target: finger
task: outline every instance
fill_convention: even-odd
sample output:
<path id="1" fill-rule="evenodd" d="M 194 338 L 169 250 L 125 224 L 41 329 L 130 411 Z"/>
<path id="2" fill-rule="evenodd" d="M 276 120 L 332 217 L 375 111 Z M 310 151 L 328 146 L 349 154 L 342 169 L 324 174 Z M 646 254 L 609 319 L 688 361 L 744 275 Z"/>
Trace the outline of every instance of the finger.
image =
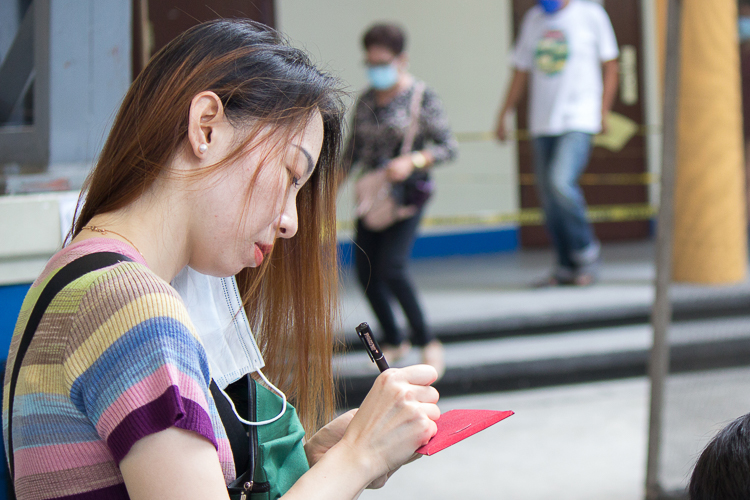
<path id="1" fill-rule="evenodd" d="M 388 473 L 384 475 L 379 477 L 370 483 L 367 487 L 367 489 L 379 489 L 383 487 L 386 483 L 390 476 L 390 473 Z"/>
<path id="2" fill-rule="evenodd" d="M 348 419 L 350 421 L 356 414 L 358 410 L 358 408 L 354 408 L 340 415 L 338 418 Z"/>
<path id="3" fill-rule="evenodd" d="M 437 371 L 431 366 L 421 364 L 423 365 L 413 365 L 400 369 L 402 376 L 404 376 L 406 381 L 412 384 L 426 386 L 430 385 L 437 380 Z"/>
<path id="4" fill-rule="evenodd" d="M 413 385 L 411 391 L 414 400 L 419 402 L 424 403 L 434 404 L 438 402 L 439 398 L 439 393 L 434 387 L 430 386 Z"/>
<path id="5" fill-rule="evenodd" d="M 429 414 L 427 420 L 423 421 L 422 425 L 424 425 L 418 439 L 418 444 L 417 448 L 421 446 L 425 445 L 434 437 L 437 432 L 437 426 L 436 421 L 439 417 L 439 409 L 435 406 L 431 409 L 427 409 L 426 413 L 431 413 L 434 418 L 430 418 Z"/>
<path id="6" fill-rule="evenodd" d="M 438 406 L 434 404 L 428 403 L 419 403 L 420 411 L 424 413 L 430 420 L 434 422 L 438 420 L 441 416 L 441 412 Z"/>

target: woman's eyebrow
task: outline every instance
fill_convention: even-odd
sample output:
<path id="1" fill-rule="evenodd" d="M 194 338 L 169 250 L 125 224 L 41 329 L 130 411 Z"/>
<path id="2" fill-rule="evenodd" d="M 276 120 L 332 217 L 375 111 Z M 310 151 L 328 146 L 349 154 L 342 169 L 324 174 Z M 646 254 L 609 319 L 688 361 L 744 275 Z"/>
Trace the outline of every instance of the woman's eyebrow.
<path id="1" fill-rule="evenodd" d="M 293 145 L 296 147 L 302 151 L 302 152 L 305 156 L 307 160 L 308 165 L 307 167 L 306 176 L 312 173 L 313 170 L 315 166 L 312 158 L 309 152 L 303 147 L 299 145 Z"/>

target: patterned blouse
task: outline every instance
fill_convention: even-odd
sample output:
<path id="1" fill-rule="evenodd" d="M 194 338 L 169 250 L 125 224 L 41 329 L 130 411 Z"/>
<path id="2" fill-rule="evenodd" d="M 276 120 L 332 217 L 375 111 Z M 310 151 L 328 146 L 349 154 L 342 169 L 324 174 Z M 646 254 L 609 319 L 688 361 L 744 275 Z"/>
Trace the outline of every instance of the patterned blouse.
<path id="1" fill-rule="evenodd" d="M 415 86 L 414 84 L 399 94 L 390 102 L 382 107 L 377 104 L 374 89 L 369 89 L 358 98 L 352 125 L 352 132 L 348 140 L 343 160 L 344 169 L 348 174 L 354 164 L 361 163 L 364 170 L 378 168 L 391 159 L 399 156 L 403 140 L 410 123 L 409 110 Z M 414 140 L 412 151 L 430 151 L 436 164 L 454 159 L 457 155 L 458 144 L 451 131 L 442 103 L 432 88 L 426 87 L 422 101 L 418 132 Z"/>

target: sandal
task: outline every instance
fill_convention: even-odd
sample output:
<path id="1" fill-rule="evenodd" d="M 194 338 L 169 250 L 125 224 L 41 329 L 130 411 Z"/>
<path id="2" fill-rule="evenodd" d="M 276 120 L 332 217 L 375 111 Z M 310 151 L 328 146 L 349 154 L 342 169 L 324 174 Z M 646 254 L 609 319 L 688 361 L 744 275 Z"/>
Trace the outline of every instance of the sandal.
<path id="1" fill-rule="evenodd" d="M 575 286 L 582 287 L 589 286 L 593 285 L 596 280 L 595 276 L 590 273 L 584 273 L 576 275 L 571 284 Z"/>
<path id="2" fill-rule="evenodd" d="M 384 344 L 381 346 L 381 350 L 387 362 L 394 363 L 398 361 L 404 357 L 410 351 L 412 346 L 409 341 L 405 341 L 397 346 L 390 344 Z"/>
<path id="3" fill-rule="evenodd" d="M 438 376 L 436 381 L 441 379 L 445 372 L 444 349 L 442 343 L 438 340 L 433 340 L 422 347 L 422 363 L 431 366 L 437 371 Z"/>

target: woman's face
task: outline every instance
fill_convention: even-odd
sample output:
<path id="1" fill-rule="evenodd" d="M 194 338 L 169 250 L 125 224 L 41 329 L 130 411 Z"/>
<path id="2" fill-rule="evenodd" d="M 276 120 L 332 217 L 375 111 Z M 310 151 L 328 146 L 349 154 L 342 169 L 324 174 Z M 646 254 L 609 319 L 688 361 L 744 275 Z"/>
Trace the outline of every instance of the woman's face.
<path id="1" fill-rule="evenodd" d="M 366 62 L 370 84 L 377 90 L 386 90 L 392 88 L 397 84 L 399 79 L 406 72 L 406 59 L 404 54 L 398 55 L 394 54 L 389 48 L 377 45 L 372 45 L 366 51 Z"/>
<path id="2" fill-rule="evenodd" d="M 366 51 L 366 65 L 371 66 L 390 65 L 388 64 L 398 63 L 398 56 L 392 52 L 389 48 L 377 45 L 372 45 Z"/>
<path id="3" fill-rule="evenodd" d="M 266 139 L 231 164 L 204 179 L 205 185 L 194 211 L 196 221 L 192 225 L 195 237 L 189 265 L 202 273 L 217 276 L 232 276 L 247 267 L 258 267 L 271 251 L 277 237 L 290 238 L 296 234 L 298 226 L 296 198 L 298 192 L 311 176 L 320 155 L 324 134 L 322 117 L 317 111 L 304 130 L 279 146 L 275 138 Z"/>

